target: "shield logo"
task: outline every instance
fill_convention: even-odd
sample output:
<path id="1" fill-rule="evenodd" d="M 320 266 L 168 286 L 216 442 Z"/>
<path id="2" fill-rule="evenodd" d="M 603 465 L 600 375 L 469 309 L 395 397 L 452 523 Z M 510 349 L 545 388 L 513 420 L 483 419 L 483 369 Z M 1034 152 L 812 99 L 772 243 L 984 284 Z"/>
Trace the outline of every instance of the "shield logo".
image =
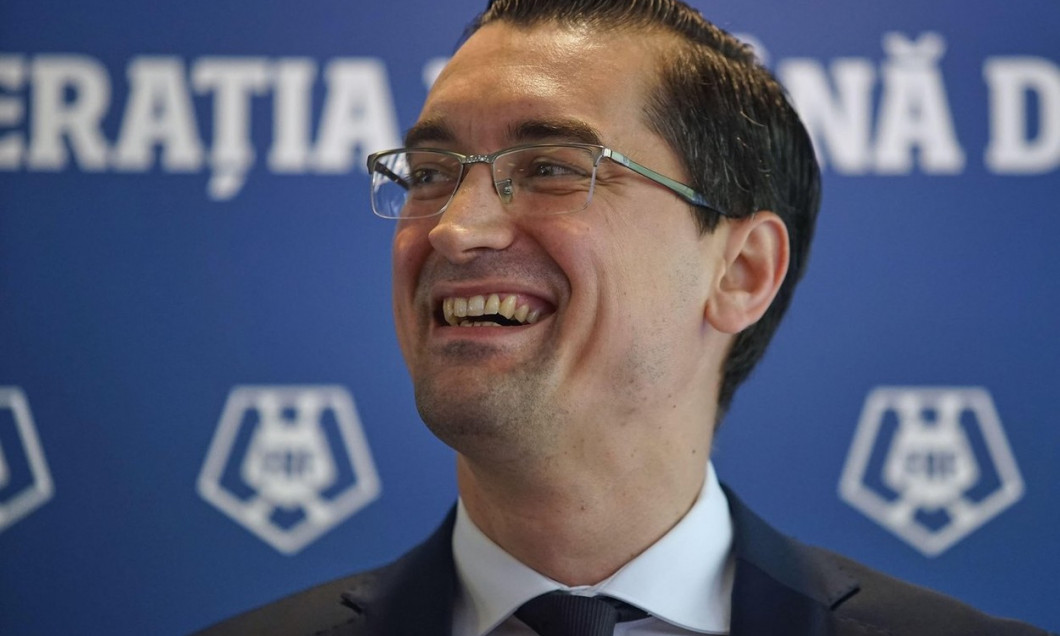
<path id="1" fill-rule="evenodd" d="M 338 386 L 238 386 L 231 391 L 199 477 L 198 490 L 202 497 L 280 552 L 290 555 L 295 553 L 378 497 L 380 482 L 350 393 Z"/>
<path id="2" fill-rule="evenodd" d="M 840 498 L 888 529 L 928 557 L 939 555 L 1021 498 L 1023 482 L 990 394 L 983 388 L 943 387 L 878 387 L 867 397 L 839 484 Z"/>
<path id="3" fill-rule="evenodd" d="M 0 387 L 0 532 L 26 516 L 49 500 L 54 492 L 53 484 L 32 417 L 28 401 L 19 387 Z"/>

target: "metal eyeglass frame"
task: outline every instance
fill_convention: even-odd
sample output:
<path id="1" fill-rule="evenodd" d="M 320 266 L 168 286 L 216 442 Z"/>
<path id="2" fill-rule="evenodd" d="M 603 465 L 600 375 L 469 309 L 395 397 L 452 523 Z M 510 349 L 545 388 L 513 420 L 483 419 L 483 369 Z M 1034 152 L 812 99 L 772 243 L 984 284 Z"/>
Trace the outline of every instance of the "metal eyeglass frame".
<path id="1" fill-rule="evenodd" d="M 370 175 L 379 172 L 407 190 L 408 186 L 403 178 L 389 170 L 385 165 L 379 164 L 379 159 L 386 155 L 421 151 L 434 152 L 453 157 L 461 164 L 461 172 L 456 186 L 448 201 L 436 212 L 416 218 L 428 218 L 442 213 L 447 208 L 467 173 L 466 167 L 478 163 L 489 165 L 492 176 L 495 162 L 499 156 L 516 151 L 540 147 L 569 147 L 590 150 L 594 155 L 592 179 L 589 198 L 584 207 L 574 211 L 582 210 L 589 205 L 595 187 L 596 173 L 601 158 L 607 158 L 666 188 L 690 204 L 711 210 L 723 216 L 732 216 L 709 202 L 706 197 L 686 184 L 679 182 L 632 160 L 620 152 L 601 145 L 580 143 L 544 143 L 519 145 L 499 150 L 489 154 L 465 154 L 449 150 L 430 148 L 400 148 L 372 153 L 367 158 L 367 168 Z M 378 214 L 373 203 L 373 212 L 383 218 L 396 218 Z"/>

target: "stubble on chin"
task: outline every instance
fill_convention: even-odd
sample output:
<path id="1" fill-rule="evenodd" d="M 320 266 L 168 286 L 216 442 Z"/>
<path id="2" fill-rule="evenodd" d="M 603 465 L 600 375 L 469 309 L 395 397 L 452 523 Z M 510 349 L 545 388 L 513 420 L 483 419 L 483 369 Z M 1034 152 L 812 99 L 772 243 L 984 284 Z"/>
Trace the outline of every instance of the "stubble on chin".
<path id="1" fill-rule="evenodd" d="M 494 350 L 478 343 L 458 342 L 447 345 L 445 352 L 447 358 L 459 362 L 444 370 L 426 374 L 414 380 L 416 404 L 421 417 L 431 432 L 450 447 L 469 458 L 482 457 L 492 460 L 519 459 L 527 452 L 547 448 L 561 422 L 563 411 L 552 397 L 557 393 L 550 389 L 551 378 L 545 371 L 548 365 L 543 361 L 537 360 L 500 373 L 492 373 L 475 363 L 485 363 Z"/>

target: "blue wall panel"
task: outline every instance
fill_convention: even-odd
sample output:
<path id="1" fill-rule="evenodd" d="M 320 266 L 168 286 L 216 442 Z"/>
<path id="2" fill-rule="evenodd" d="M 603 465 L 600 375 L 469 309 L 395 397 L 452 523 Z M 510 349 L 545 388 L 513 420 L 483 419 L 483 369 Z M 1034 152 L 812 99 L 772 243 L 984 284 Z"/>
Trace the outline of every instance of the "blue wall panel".
<path id="1" fill-rule="evenodd" d="M 0 388 L 0 516 L 0 634 L 181 634 L 308 585 L 387 561 L 420 539 L 439 521 L 455 497 L 451 453 L 422 428 L 390 325 L 389 224 L 370 215 L 362 156 L 398 140 L 415 119 L 435 61 L 448 55 L 479 2 L 268 3 L 87 1 L 50 3 L 6 0 L 0 8 Z M 1060 541 L 1057 397 L 1060 393 L 1060 264 L 1056 202 L 1060 171 L 1060 7 L 1051 2 L 778 2 L 699 2 L 695 4 L 723 27 L 753 39 L 806 116 L 825 165 L 825 197 L 810 271 L 766 360 L 739 394 L 715 447 L 718 473 L 769 520 L 802 540 L 831 547 L 901 577 L 943 590 L 989 611 L 1060 630 Z M 971 401 L 958 433 L 937 436 L 932 460 L 974 464 L 978 477 L 955 492 L 977 506 L 996 490 L 1004 502 L 934 554 L 839 494 L 859 426 L 871 426 L 871 398 L 879 387 L 903 387 L 904 395 L 927 401 L 930 386 Z M 270 526 L 289 534 L 315 516 L 310 506 L 279 512 L 270 502 L 307 496 L 295 482 L 268 481 L 252 470 L 290 470 L 322 456 L 333 461 L 316 476 L 335 487 L 310 494 L 325 512 L 357 486 L 363 499 L 309 539 L 278 546 L 250 530 Z M 884 409 L 875 445 L 851 492 L 881 491 L 900 416 Z M 240 411 L 237 387 L 303 387 L 302 399 L 352 396 L 351 408 L 324 416 L 308 402 L 256 402 Z M 268 421 L 297 421 L 301 412 L 333 418 L 327 433 L 252 437 Z M 205 469 L 210 451 L 226 433 L 233 436 L 217 475 Z M 908 475 L 954 475 L 905 453 Z M 936 511 L 920 510 L 922 526 L 937 534 L 954 521 Z M 204 494 L 213 481 L 236 495 L 228 511 Z M 971 395 L 986 396 L 996 417 L 975 408 Z"/>

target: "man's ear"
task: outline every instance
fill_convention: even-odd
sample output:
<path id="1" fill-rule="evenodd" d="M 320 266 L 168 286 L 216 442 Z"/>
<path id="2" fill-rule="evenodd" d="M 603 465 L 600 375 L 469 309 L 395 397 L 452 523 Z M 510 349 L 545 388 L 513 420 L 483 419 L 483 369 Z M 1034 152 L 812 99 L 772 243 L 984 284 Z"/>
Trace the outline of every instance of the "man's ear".
<path id="1" fill-rule="evenodd" d="M 789 245 L 787 228 L 779 217 L 771 211 L 759 211 L 749 217 L 737 219 L 725 219 L 721 222 L 730 225 L 725 243 L 722 267 L 714 281 L 714 288 L 705 308 L 705 319 L 718 331 L 734 334 L 740 332 L 761 318 L 776 295 L 785 277 L 789 264 Z"/>

